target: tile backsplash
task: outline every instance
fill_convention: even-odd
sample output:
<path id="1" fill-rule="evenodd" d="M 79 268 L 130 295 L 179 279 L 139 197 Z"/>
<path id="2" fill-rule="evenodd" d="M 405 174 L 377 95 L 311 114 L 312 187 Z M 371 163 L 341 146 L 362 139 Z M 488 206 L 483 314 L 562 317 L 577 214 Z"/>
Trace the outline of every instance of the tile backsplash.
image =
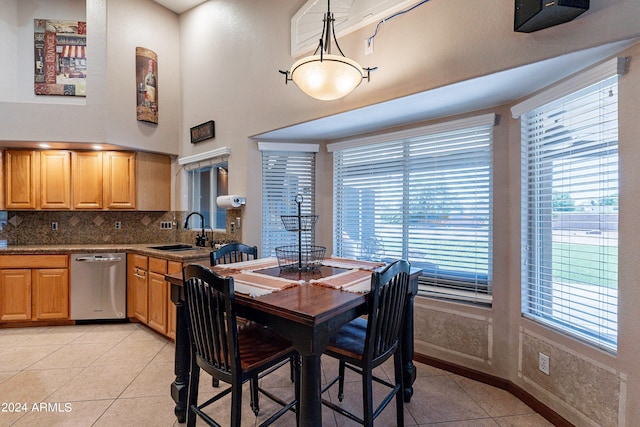
<path id="1" fill-rule="evenodd" d="M 170 243 L 174 242 L 195 243 L 195 236 L 202 230 L 182 230 L 182 224 L 187 212 L 173 211 L 165 212 L 116 211 L 0 211 L 0 240 L 6 241 L 8 245 L 114 244 L 127 243 Z M 232 234 L 217 232 L 213 233 L 209 228 L 206 235 L 215 242 L 241 241 L 240 233 Z M 172 225 L 166 229 L 168 223 Z"/>

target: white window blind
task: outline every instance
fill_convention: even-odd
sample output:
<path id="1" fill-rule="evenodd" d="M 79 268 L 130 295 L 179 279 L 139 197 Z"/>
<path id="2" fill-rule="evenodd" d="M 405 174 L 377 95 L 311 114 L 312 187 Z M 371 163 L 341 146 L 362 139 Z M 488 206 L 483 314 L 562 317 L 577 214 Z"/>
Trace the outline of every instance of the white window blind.
<path id="1" fill-rule="evenodd" d="M 416 267 L 423 268 L 423 273 L 419 280 L 420 294 L 483 303 L 491 303 L 492 190 L 492 131 L 494 115 L 486 115 L 482 124 L 467 125 L 472 121 L 456 122 L 447 129 L 441 125 L 412 130 L 404 134 L 393 134 L 386 141 L 367 144 L 364 138 L 352 144 L 341 143 L 334 151 L 334 253 L 339 256 L 376 260 L 407 259 Z"/>
<path id="2" fill-rule="evenodd" d="M 524 113 L 521 118 L 522 132 L 522 239 L 523 243 L 522 296 L 522 313 L 527 317 L 608 350 L 615 351 L 617 347 L 618 265 L 618 95 L 617 76 L 609 74 L 608 78 L 601 77 L 598 83 L 588 85 L 560 98 Z"/>
<path id="3" fill-rule="evenodd" d="M 281 215 L 297 215 L 297 205 L 295 199 L 298 194 L 302 195 L 301 215 L 308 215 L 315 214 L 315 152 L 297 151 L 273 151 L 269 145 L 263 145 L 262 159 L 262 234 L 261 257 L 275 256 L 275 248 L 279 246 L 298 245 L 298 233 L 285 230 L 281 219 Z M 302 232 L 303 245 L 314 245 L 314 232 Z M 278 144 L 275 148 L 286 148 L 286 144 Z"/>

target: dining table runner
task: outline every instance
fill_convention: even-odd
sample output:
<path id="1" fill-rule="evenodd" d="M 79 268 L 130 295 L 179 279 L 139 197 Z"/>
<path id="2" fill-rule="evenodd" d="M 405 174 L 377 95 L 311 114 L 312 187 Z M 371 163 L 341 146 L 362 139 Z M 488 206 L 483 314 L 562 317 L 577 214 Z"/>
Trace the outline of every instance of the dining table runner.
<path id="1" fill-rule="evenodd" d="M 371 288 L 371 280 L 372 272 L 369 270 L 363 270 L 353 269 L 339 274 L 319 279 L 314 279 L 309 282 L 312 285 L 328 287 L 344 291 L 360 293 L 363 292 L 369 292 Z"/>

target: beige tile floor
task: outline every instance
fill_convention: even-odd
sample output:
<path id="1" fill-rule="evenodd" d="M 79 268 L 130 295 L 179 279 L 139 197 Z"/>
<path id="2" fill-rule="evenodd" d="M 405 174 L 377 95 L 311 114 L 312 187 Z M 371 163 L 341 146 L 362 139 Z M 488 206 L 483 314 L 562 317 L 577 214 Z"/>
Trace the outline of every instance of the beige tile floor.
<path id="1" fill-rule="evenodd" d="M 179 426 L 173 413 L 174 403 L 170 396 L 170 384 L 173 379 L 173 343 L 141 325 L 128 323 L 58 327 L 8 328 L 0 331 L 0 426 L 121 426 L 144 427 Z M 414 395 L 410 403 L 405 405 L 405 426 L 479 427 L 500 426 L 550 426 L 548 422 L 508 392 L 418 363 Z M 285 398 L 293 395 L 288 366 L 263 379 L 265 386 Z M 256 419 L 250 409 L 245 385 L 243 409 L 243 426 L 254 426 L 277 407 L 262 395 L 260 416 Z M 347 379 L 343 405 L 357 412 L 361 407 L 358 377 L 354 374 Z M 230 399 L 226 398 L 206 410 L 223 424 L 228 423 Z M 323 426 L 347 427 L 356 424 L 324 407 Z M 376 421 L 376 426 L 395 426 L 395 406 L 392 402 Z M 323 364 L 325 379 L 335 375 L 336 363 L 325 357 Z M 205 373 L 201 375 L 200 396 L 211 393 L 211 381 Z M 287 414 L 274 425 L 295 426 L 294 414 Z M 388 363 L 377 370 L 378 375 L 386 376 L 392 366 Z M 336 395 L 334 388 L 329 391 L 329 397 Z"/>

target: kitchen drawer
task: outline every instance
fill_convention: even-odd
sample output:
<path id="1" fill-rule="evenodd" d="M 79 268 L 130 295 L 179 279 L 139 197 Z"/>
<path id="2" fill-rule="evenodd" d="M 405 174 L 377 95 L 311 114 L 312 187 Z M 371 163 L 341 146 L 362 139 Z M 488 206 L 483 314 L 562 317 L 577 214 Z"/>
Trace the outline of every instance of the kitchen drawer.
<path id="1" fill-rule="evenodd" d="M 129 254 L 128 260 L 132 265 L 133 267 L 141 269 L 146 271 L 148 267 L 148 257 L 146 256 L 135 254 Z"/>
<path id="2" fill-rule="evenodd" d="M 149 271 L 161 274 L 166 274 L 167 272 L 167 261 L 168 260 L 151 257 L 150 256 L 148 260 L 149 264 Z"/>
<path id="3" fill-rule="evenodd" d="M 69 255 L 0 255 L 0 268 L 67 268 L 69 263 Z"/>

